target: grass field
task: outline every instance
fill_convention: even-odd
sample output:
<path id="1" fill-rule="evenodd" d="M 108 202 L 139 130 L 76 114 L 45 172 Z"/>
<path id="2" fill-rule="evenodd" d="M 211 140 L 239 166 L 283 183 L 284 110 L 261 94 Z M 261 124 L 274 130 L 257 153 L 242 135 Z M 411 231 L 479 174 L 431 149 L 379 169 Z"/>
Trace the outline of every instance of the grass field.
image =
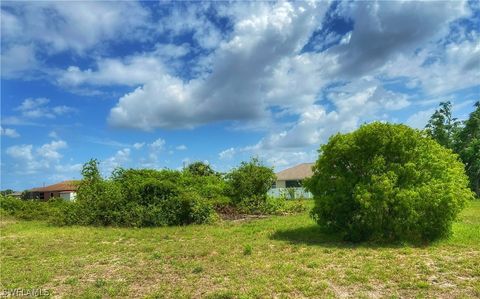
<path id="1" fill-rule="evenodd" d="M 454 226 L 452 238 L 423 247 L 407 246 L 383 246 L 371 244 L 352 245 L 321 234 L 307 214 L 243 221 L 226 221 L 213 225 L 143 229 L 76 227 L 53 227 L 41 222 L 31 222 L 1 219 L 1 288 L 47 288 L 53 297 L 96 297 L 201 298 L 304 297 L 410 297 L 469 298 L 480 297 L 480 201 L 470 203 Z"/>

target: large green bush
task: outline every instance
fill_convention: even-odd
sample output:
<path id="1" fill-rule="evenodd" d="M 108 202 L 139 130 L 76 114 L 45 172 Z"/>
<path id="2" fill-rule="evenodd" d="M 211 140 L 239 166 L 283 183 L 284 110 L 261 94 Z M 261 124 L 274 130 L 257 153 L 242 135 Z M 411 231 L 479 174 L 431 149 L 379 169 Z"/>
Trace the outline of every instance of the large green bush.
<path id="1" fill-rule="evenodd" d="M 314 195 L 315 203 L 312 215 L 319 225 L 328 231 L 340 233 L 345 239 L 355 241 L 369 240 L 404 241 L 429 241 L 448 235 L 453 221 L 468 199 L 472 198 L 463 164 L 459 162 L 457 156 L 420 132 L 403 125 L 395 125 L 376 122 L 360 127 L 357 131 L 347 134 L 338 134 L 330 138 L 329 142 L 321 147 L 319 158 L 315 164 L 313 177 L 306 182 L 307 189 Z"/>
<path id="2" fill-rule="evenodd" d="M 248 162 L 242 162 L 240 166 L 234 169 L 226 175 L 228 186 L 228 192 L 231 197 L 234 204 L 239 204 L 244 201 L 255 201 L 255 205 L 259 205 L 266 200 L 268 191 L 275 182 L 276 178 L 272 168 L 267 167 L 261 164 L 259 160 L 255 158 Z"/>

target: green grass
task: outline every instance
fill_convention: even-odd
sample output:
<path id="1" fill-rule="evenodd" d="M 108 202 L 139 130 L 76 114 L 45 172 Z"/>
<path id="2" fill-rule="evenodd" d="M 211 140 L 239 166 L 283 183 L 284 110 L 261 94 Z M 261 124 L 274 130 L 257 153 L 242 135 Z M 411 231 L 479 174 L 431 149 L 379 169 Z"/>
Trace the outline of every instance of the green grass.
<path id="1" fill-rule="evenodd" d="M 54 227 L 42 222 L 32 222 L 3 219 L 1 223 L 1 289 L 20 288 L 47 288 L 54 297 L 120 297 L 175 298 L 204 297 L 208 298 L 323 297 L 424 297 L 463 298 L 480 297 L 480 201 L 471 202 L 454 225 L 452 238 L 426 246 L 385 246 L 365 243 L 355 245 L 338 241 L 335 237 L 322 235 L 307 213 L 289 216 L 278 216 L 252 221 L 228 221 L 212 225 L 178 227 L 133 229 L 93 227 Z"/>

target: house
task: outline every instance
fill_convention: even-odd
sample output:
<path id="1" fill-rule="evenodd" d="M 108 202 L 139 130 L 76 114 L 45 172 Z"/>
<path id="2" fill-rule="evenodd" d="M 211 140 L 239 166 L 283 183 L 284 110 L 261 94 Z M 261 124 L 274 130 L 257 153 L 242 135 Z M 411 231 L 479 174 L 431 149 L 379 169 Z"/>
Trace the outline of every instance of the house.
<path id="1" fill-rule="evenodd" d="M 21 198 L 22 196 L 22 192 L 14 192 L 8 195 L 16 198 Z"/>
<path id="2" fill-rule="evenodd" d="M 44 201 L 48 200 L 51 198 L 62 198 L 66 200 L 75 200 L 79 181 L 72 180 L 68 180 L 55 184 L 43 187 L 34 188 L 29 190 L 27 197 L 30 199 L 38 199 Z"/>
<path id="3" fill-rule="evenodd" d="M 306 178 L 310 178 L 313 174 L 312 167 L 315 163 L 303 163 L 276 173 L 277 179 L 275 186 L 277 188 L 301 187 L 301 182 Z"/>

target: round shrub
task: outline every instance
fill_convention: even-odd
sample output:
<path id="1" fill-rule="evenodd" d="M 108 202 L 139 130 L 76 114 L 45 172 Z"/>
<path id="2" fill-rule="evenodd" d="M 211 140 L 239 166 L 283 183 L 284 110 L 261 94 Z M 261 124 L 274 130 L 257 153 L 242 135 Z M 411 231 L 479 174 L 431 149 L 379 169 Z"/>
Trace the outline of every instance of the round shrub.
<path id="1" fill-rule="evenodd" d="M 319 157 L 314 167 L 314 174 L 305 184 L 308 190 L 314 195 L 315 206 L 311 214 L 318 224 L 327 231 L 340 233 L 344 239 L 352 241 L 377 240 L 386 241 L 408 241 L 412 242 L 429 241 L 448 235 L 453 221 L 468 199 L 473 198 L 463 166 L 457 156 L 420 132 L 403 125 L 398 125 L 375 122 L 371 124 L 361 126 L 357 131 L 347 134 L 338 134 L 330 138 L 329 142 L 321 147 Z"/>
<path id="2" fill-rule="evenodd" d="M 276 177 L 273 169 L 262 165 L 258 159 L 254 158 L 247 162 L 242 162 L 240 166 L 234 169 L 226 176 L 228 187 L 228 192 L 232 199 L 233 203 L 238 205 L 243 201 L 257 201 L 261 202 L 266 200 L 268 190 L 272 187 L 276 180 Z"/>

